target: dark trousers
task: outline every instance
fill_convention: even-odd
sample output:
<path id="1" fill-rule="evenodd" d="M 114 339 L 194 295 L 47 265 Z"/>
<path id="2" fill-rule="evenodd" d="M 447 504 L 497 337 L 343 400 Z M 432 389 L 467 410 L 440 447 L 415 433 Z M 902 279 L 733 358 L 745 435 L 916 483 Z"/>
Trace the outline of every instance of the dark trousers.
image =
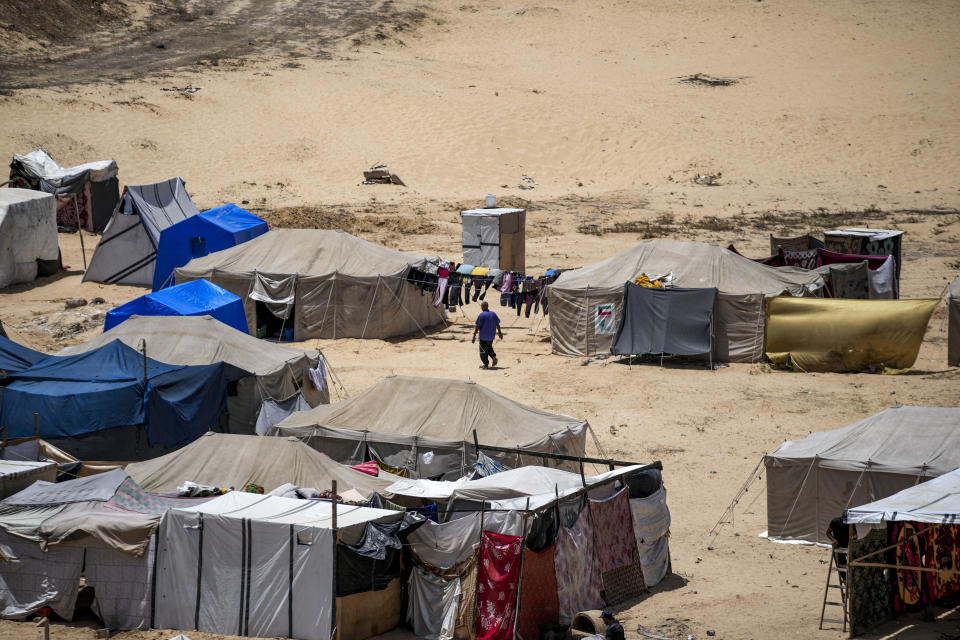
<path id="1" fill-rule="evenodd" d="M 480 358 L 484 366 L 489 366 L 488 358 L 495 360 L 497 357 L 493 347 L 493 341 L 488 341 L 480 340 L 479 343 Z"/>

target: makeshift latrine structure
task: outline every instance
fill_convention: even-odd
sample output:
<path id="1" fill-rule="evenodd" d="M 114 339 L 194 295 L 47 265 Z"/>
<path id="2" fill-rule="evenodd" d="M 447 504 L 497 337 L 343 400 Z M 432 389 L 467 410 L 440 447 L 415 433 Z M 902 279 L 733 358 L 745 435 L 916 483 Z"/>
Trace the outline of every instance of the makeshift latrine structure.
<path id="1" fill-rule="evenodd" d="M 39 276 L 50 275 L 59 271 L 59 252 L 56 219 L 56 200 L 51 194 L 16 188 L 2 188 L 0 192 L 0 289 L 14 284 L 33 281 Z"/>
<path id="2" fill-rule="evenodd" d="M 897 371 L 910 368 L 915 362 L 931 315 L 940 299 L 900 300 L 866 300 L 773 298 L 767 302 L 766 315 L 767 324 L 766 355 L 775 364 L 789 366 L 798 371 L 857 371 L 867 369 L 877 371 Z"/>
<path id="3" fill-rule="evenodd" d="M 185 184 L 181 178 L 177 177 L 161 182 L 141 185 L 129 185 L 124 188 L 121 200 L 105 228 L 89 265 L 83 277 L 83 281 L 145 286 L 152 287 L 161 232 L 168 227 L 197 214 L 198 210 L 186 190 Z"/>
<path id="4" fill-rule="evenodd" d="M 226 405 L 227 384 L 223 362 L 194 366 L 170 365 L 145 356 L 115 339 L 97 349 L 71 356 L 49 356 L 27 369 L 7 376 L 13 381 L 3 388 L 0 406 L 0 424 L 6 425 L 10 438 L 38 436 L 81 459 L 133 461 L 156 456 L 188 442 L 216 426 Z"/>
<path id="5" fill-rule="evenodd" d="M 839 517 L 845 509 L 887 497 L 901 490 L 954 470 L 960 466 L 960 408 L 898 406 L 887 410 L 841 429 L 812 434 L 800 440 L 788 441 L 762 459 L 766 474 L 768 535 L 771 539 L 800 540 L 816 543 L 828 543 L 825 532 L 831 519 Z"/>
<path id="6" fill-rule="evenodd" d="M 949 286 L 946 293 L 946 313 L 948 317 L 948 366 L 960 366 L 960 277 L 957 277 Z"/>
<path id="7" fill-rule="evenodd" d="M 174 281 L 173 272 L 175 268 L 186 265 L 191 259 L 203 256 L 241 244 L 267 232 L 268 228 L 266 221 L 232 203 L 200 212 L 162 230 L 158 245 L 156 266 L 154 272 L 153 291 L 172 285 Z"/>
<path id="8" fill-rule="evenodd" d="M 296 437 L 341 462 L 355 463 L 374 460 L 413 477 L 433 477 L 458 478 L 476 462 L 477 444 L 509 448 L 509 453 L 490 450 L 487 455 L 513 466 L 536 464 L 574 468 L 574 464 L 537 458 L 538 452 L 584 457 L 589 424 L 584 420 L 550 413 L 515 402 L 471 381 L 405 376 L 389 376 L 361 393 L 339 402 L 292 414 L 273 428 L 270 434 Z"/>
<path id="9" fill-rule="evenodd" d="M 325 366 L 315 373 L 320 387 L 313 382 L 309 371 L 318 369 L 322 355 L 319 351 L 298 349 L 257 339 L 208 316 L 155 316 L 143 317 L 135 315 L 119 325 L 85 343 L 63 349 L 58 355 L 71 356 L 97 350 L 117 340 L 131 348 L 139 349 L 145 341 L 148 357 L 174 365 L 211 365 L 222 361 L 226 366 L 225 372 L 229 381 L 227 397 L 228 429 L 231 433 L 253 434 L 263 405 L 284 409 L 293 406 L 310 407 L 329 402 L 329 387 L 326 383 Z"/>
<path id="10" fill-rule="evenodd" d="M 246 243 L 193 260 L 175 271 L 177 283 L 204 278 L 239 296 L 244 302 L 248 325 L 252 333 L 270 325 L 284 329 L 293 328 L 293 339 L 298 341 L 313 338 L 385 338 L 417 332 L 444 321 L 445 313 L 432 299 L 406 280 L 410 266 L 421 268 L 427 263 L 425 258 L 387 248 L 358 238 L 342 231 L 307 229 L 274 229 Z"/>
<path id="11" fill-rule="evenodd" d="M 243 304 L 239 297 L 206 280 L 200 279 L 147 294 L 123 304 L 107 312 L 104 324 L 104 332 L 109 331 L 134 315 L 145 317 L 150 316 L 209 316 L 243 333 L 248 332 Z"/>
<path id="12" fill-rule="evenodd" d="M 855 527 L 858 535 L 852 544 L 847 578 L 852 585 L 848 595 L 849 618 L 852 622 L 851 633 L 861 633 L 881 622 L 904 612 L 919 611 L 960 591 L 960 469 L 899 492 L 883 499 L 848 509 L 844 512 L 844 522 Z"/>
<path id="13" fill-rule="evenodd" d="M 174 492 L 186 480 L 205 485 L 241 489 L 251 482 L 270 492 L 288 483 L 321 491 L 328 491 L 335 480 L 340 494 L 352 490 L 368 501 L 374 493 L 390 496 L 387 489 L 397 478 L 389 474 L 377 477 L 349 468 L 293 438 L 276 438 L 208 432 L 183 448 L 150 460 L 128 464 L 125 468 L 126 473 L 147 491 Z"/>
<path id="14" fill-rule="evenodd" d="M 91 232 L 100 232 L 107 223 L 119 199 L 118 168 L 114 160 L 97 161 L 67 168 L 61 166 L 43 149 L 37 148 L 24 155 L 14 154 L 10 166 L 10 182 L 15 187 L 42 191 L 56 196 L 56 225 L 70 227 L 79 227 Z"/>
<path id="15" fill-rule="evenodd" d="M 764 303 L 767 297 L 781 295 L 802 296 L 814 294 L 822 285 L 822 278 L 814 273 L 787 273 L 765 266 L 713 244 L 656 240 L 646 240 L 629 250 L 591 266 L 563 272 L 547 289 L 552 347 L 554 353 L 570 356 L 608 354 L 623 316 L 624 285 L 644 274 L 651 279 L 672 274 L 671 285 L 686 288 L 716 288 L 717 293 L 713 316 L 713 361 L 755 362 L 763 359 L 764 323 Z"/>
<path id="16" fill-rule="evenodd" d="M 512 208 L 482 208 L 461 211 L 462 231 L 463 263 L 479 267 L 495 268 L 507 271 L 525 272 L 525 225 L 526 213 L 524 209 Z"/>

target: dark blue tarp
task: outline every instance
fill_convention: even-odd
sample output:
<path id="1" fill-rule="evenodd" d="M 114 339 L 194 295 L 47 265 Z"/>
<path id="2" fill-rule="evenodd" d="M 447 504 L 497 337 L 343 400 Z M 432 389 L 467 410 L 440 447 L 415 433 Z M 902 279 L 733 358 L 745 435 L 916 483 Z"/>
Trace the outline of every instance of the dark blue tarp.
<path id="1" fill-rule="evenodd" d="M 173 283 L 172 275 L 175 268 L 184 266 L 192 259 L 241 244 L 267 232 L 269 226 L 263 219 L 231 203 L 199 213 L 164 229 L 160 234 L 153 284 L 153 290 L 157 291 Z"/>
<path id="2" fill-rule="evenodd" d="M 116 340 L 94 350 L 73 356 L 49 356 L 27 370 L 8 376 L 14 381 L 4 388 L 0 405 L 0 423 L 8 427 L 10 437 L 26 437 L 34 434 L 34 413 L 39 414 L 40 437 L 47 439 L 71 438 L 118 427 L 145 426 L 150 445 L 170 448 L 189 442 L 215 426 L 226 405 L 226 382 L 223 363 L 198 366 L 169 365 L 147 358 L 146 385 L 144 381 L 144 358 L 139 352 Z M 106 450 L 100 459 L 116 459 Z"/>
<path id="3" fill-rule="evenodd" d="M 628 281 L 624 288 L 623 316 L 611 349 L 612 354 L 620 355 L 664 354 L 683 355 L 710 354 L 712 345 L 712 328 L 713 310 L 717 293 L 717 288 L 672 288 L 662 289 L 642 287 Z"/>
<path id="4" fill-rule="evenodd" d="M 0 337 L 0 372 L 6 372 L 10 373 L 23 371 L 48 355 L 31 349 L 14 342 L 5 337 Z"/>
<path id="5" fill-rule="evenodd" d="M 146 316 L 191 316 L 208 315 L 244 333 L 248 333 L 247 321 L 242 300 L 232 293 L 204 279 L 199 279 L 145 295 L 130 301 L 108 312 L 105 319 L 104 331 L 108 331 L 133 315 Z"/>

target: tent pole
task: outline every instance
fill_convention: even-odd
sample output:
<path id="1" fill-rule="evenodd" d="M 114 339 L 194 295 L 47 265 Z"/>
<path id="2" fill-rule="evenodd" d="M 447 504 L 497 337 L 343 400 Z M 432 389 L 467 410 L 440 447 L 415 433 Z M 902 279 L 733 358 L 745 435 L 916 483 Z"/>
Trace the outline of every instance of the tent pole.
<path id="1" fill-rule="evenodd" d="M 484 520 L 485 504 L 485 500 L 481 500 L 480 521 L 480 527 L 481 539 L 482 541 L 482 536 L 484 528 Z"/>
<path id="2" fill-rule="evenodd" d="M 333 568 L 332 574 L 333 586 L 331 597 L 331 640 L 336 639 L 337 625 L 336 621 L 337 615 L 337 563 L 338 533 L 337 518 L 338 504 L 337 481 L 332 479 L 332 494 L 331 501 L 332 523 L 333 534 L 332 538 L 333 546 L 333 556 L 332 560 Z"/>
<path id="3" fill-rule="evenodd" d="M 146 386 L 148 383 L 148 373 L 146 343 L 145 337 L 143 340 L 142 338 L 141 350 L 143 357 L 143 375 L 145 390 L 146 392 Z"/>
<path id="4" fill-rule="evenodd" d="M 853 637 L 854 633 L 853 599 L 853 586 L 852 573 L 853 567 L 848 560 L 847 566 L 845 604 L 845 614 L 847 617 L 850 637 Z M 853 560 L 852 547 L 850 543 L 854 541 L 855 529 L 854 524 L 849 524 L 848 537 L 848 559 Z"/>
<path id="5" fill-rule="evenodd" d="M 480 449 L 478 442 L 478 437 L 476 429 L 472 430 L 475 452 L 478 461 L 479 461 Z"/>
<path id="6" fill-rule="evenodd" d="M 34 436 L 35 438 L 39 438 L 39 414 L 35 412 L 34 415 Z"/>
<path id="7" fill-rule="evenodd" d="M 583 487 L 586 488 L 587 485 L 585 480 L 584 467 L 583 459 L 579 457 L 579 470 L 582 482 Z"/>
<path id="8" fill-rule="evenodd" d="M 80 238 L 82 256 L 83 258 L 84 272 L 87 268 L 87 263 L 86 259 L 83 235 L 79 217 L 79 208 L 77 202 L 77 198 L 76 194 L 73 194 L 73 201 L 76 217 L 78 234 Z"/>

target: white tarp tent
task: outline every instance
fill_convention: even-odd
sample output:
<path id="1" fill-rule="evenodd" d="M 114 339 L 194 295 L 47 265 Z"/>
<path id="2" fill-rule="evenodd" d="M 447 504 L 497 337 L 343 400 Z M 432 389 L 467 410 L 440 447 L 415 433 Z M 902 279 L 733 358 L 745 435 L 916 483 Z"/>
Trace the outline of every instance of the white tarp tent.
<path id="1" fill-rule="evenodd" d="M 844 522 L 852 524 L 876 524 L 884 522 L 905 521 L 944 524 L 960 524 L 960 469 L 903 490 L 891 496 L 863 505 L 845 510 Z"/>
<path id="2" fill-rule="evenodd" d="M 336 541 L 332 518 L 332 503 L 232 492 L 196 507 L 168 510 L 160 527 L 158 548 L 155 627 L 257 637 L 288 637 L 303 640 L 327 640 L 332 637 L 335 601 L 334 564 Z M 392 521 L 403 517 L 401 512 L 337 505 L 337 527 L 347 536 L 371 521 Z"/>
<path id="3" fill-rule="evenodd" d="M 828 542 L 825 533 L 830 521 L 852 506 L 888 497 L 904 489 L 952 471 L 960 466 L 960 408 L 897 406 L 841 429 L 812 434 L 803 439 L 786 442 L 762 459 L 766 469 L 768 535 L 771 539 L 789 539 L 820 543 Z"/>
<path id="4" fill-rule="evenodd" d="M 40 262 L 45 264 L 44 272 L 48 272 L 52 265 L 58 265 L 59 253 L 56 219 L 56 198 L 50 194 L 26 189 L 4 188 L 0 190 L 0 288 L 19 283 L 33 281 L 38 275 Z"/>

